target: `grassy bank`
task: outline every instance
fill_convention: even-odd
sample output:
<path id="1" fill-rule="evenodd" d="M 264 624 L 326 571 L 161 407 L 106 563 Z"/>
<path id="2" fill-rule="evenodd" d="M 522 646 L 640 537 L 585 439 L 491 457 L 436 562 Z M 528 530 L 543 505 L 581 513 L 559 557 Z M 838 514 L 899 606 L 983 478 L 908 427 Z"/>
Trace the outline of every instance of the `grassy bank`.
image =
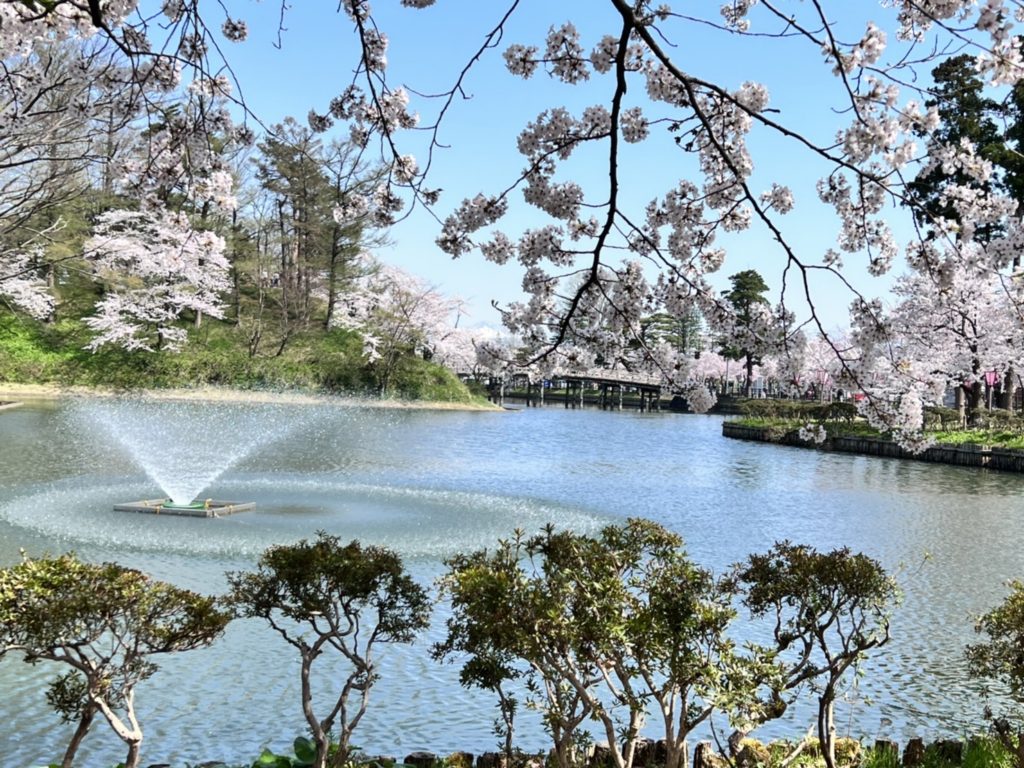
<path id="1" fill-rule="evenodd" d="M 293 337 L 280 353 L 252 355 L 234 327 L 221 323 L 209 323 L 191 332 L 189 342 L 180 353 L 133 351 L 109 347 L 93 353 L 85 349 L 90 337 L 83 325 L 73 320 L 48 325 L 31 322 L 9 315 L 0 315 L 0 387 L 14 385 L 62 390 L 76 389 L 149 390 L 216 387 L 242 391 L 291 390 L 402 400 L 478 405 L 487 402 L 480 394 L 471 392 L 451 371 L 411 353 L 398 357 L 386 372 L 365 359 L 361 336 L 351 330 L 313 331 Z"/>

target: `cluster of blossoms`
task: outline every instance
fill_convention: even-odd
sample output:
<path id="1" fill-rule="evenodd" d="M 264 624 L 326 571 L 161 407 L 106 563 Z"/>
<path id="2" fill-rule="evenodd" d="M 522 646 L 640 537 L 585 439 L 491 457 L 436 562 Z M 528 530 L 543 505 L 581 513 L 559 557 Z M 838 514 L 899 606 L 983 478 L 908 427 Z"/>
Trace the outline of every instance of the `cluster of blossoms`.
<path id="1" fill-rule="evenodd" d="M 8 270 L 8 274 L 0 274 L 0 299 L 5 299 L 37 319 L 45 319 L 51 312 L 54 305 L 54 299 L 48 291 L 46 283 L 37 276 L 33 265 L 40 262 L 42 258 L 42 248 L 37 244 L 19 252 L 2 254 L 3 269 Z"/>
<path id="2" fill-rule="evenodd" d="M 458 209 L 445 219 L 441 235 L 437 241 L 440 248 L 447 253 L 456 256 L 469 252 L 473 246 L 470 235 L 496 222 L 506 213 L 508 203 L 504 197 L 487 197 L 481 194 L 469 200 L 464 201 Z"/>
<path id="3" fill-rule="evenodd" d="M 472 337 L 461 336 L 448 342 L 456 330 L 452 320 L 462 308 L 461 300 L 444 296 L 421 279 L 399 268 L 377 263 L 368 255 L 364 255 L 362 267 L 364 275 L 342 299 L 334 320 L 338 326 L 356 329 L 363 335 L 364 352 L 371 363 L 386 362 L 408 348 L 431 357 L 438 353 L 461 359 L 469 357 L 466 343 L 472 344 Z"/>
<path id="4" fill-rule="evenodd" d="M 890 226 L 880 216 L 887 202 L 885 186 L 871 179 L 857 178 L 853 184 L 845 174 L 838 172 L 818 182 L 818 196 L 821 201 L 832 206 L 840 218 L 841 228 L 838 239 L 839 250 L 851 253 L 869 251 L 869 273 L 877 276 L 887 272 L 898 252 L 898 248 Z"/>
<path id="5" fill-rule="evenodd" d="M 799 439 L 806 442 L 811 442 L 817 444 L 822 444 L 827 438 L 827 432 L 824 426 L 820 424 L 810 424 L 809 423 L 800 427 L 798 434 Z"/>
<path id="6" fill-rule="evenodd" d="M 688 409 L 692 412 L 697 413 L 706 413 L 717 403 L 717 396 L 712 392 L 703 383 L 695 383 L 683 390 L 683 395 L 686 400 Z"/>
<path id="7" fill-rule="evenodd" d="M 762 203 L 767 206 L 782 214 L 788 213 L 792 210 L 794 203 L 792 192 L 789 188 L 775 183 L 770 190 L 762 194 L 761 199 Z"/>

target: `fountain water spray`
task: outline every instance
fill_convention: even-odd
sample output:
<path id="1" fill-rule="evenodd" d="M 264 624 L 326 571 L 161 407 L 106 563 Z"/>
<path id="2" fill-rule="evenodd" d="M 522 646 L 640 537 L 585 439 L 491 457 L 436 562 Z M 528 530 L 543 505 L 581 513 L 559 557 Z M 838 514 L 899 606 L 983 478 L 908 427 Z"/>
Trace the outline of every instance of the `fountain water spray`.
<path id="1" fill-rule="evenodd" d="M 115 442 L 160 488 L 167 498 L 146 500 L 118 506 L 135 511 L 161 511 L 200 516 L 216 516 L 209 513 L 227 514 L 252 508 L 253 504 L 199 499 L 200 494 L 230 468 L 262 448 L 306 426 L 311 418 L 308 408 L 295 409 L 273 404 L 250 402 L 221 403 L 155 400 L 141 397 L 115 400 L 83 400 L 76 403 L 72 412 L 77 423 Z"/>

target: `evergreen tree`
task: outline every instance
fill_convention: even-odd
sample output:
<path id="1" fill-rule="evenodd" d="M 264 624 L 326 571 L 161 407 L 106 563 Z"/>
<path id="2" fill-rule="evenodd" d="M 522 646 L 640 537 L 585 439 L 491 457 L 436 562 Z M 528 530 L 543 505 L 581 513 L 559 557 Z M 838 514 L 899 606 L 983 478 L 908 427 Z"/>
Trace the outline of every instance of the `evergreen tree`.
<path id="1" fill-rule="evenodd" d="M 960 145 L 965 140 L 971 143 L 980 157 L 996 164 L 1009 161 L 998 121 L 1004 110 L 999 103 L 984 94 L 985 83 L 979 75 L 972 56 L 964 54 L 947 60 L 932 70 L 934 85 L 932 91 L 933 97 L 926 102 L 926 106 L 936 108 L 940 118 L 939 127 L 927 137 L 932 144 Z M 958 220 L 958 214 L 951 204 L 942 198 L 951 185 L 979 186 L 988 194 L 1000 182 L 996 178 L 982 184 L 959 168 L 949 171 L 940 164 L 932 164 L 916 177 L 907 187 L 915 202 L 914 213 L 918 223 L 930 230 L 936 218 Z"/>
<path id="2" fill-rule="evenodd" d="M 769 287 L 758 272 L 754 270 L 745 270 L 730 276 L 732 289 L 723 293 L 723 298 L 729 302 L 733 311 L 733 322 L 731 330 L 721 341 L 719 353 L 730 360 L 743 361 L 746 376 L 744 390 L 745 394 L 749 396 L 752 388 L 754 367 L 761 364 L 764 352 L 763 347 L 763 327 L 770 312 L 769 303 L 765 295 Z"/>

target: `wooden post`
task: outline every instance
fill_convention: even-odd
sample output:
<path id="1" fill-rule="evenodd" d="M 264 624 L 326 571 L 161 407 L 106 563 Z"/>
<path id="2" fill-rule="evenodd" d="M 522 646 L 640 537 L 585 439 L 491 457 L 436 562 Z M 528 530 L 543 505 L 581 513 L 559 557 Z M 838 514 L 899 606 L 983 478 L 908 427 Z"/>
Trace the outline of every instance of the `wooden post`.
<path id="1" fill-rule="evenodd" d="M 693 762 L 693 768 L 709 768 L 714 763 L 713 756 L 714 755 L 712 745 L 710 741 L 700 741 L 695 748 Z"/>

